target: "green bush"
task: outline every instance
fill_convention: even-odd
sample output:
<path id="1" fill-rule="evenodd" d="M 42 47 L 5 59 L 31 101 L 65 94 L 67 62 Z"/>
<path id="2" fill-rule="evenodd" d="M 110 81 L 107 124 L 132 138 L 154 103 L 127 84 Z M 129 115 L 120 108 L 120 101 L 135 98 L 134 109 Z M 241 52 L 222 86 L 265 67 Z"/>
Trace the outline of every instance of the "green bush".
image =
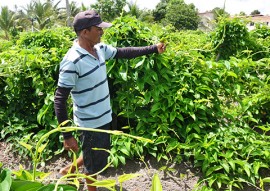
<path id="1" fill-rule="evenodd" d="M 56 127 L 57 123 L 54 114 L 53 101 L 54 93 L 58 76 L 58 70 L 60 61 L 72 43 L 72 31 L 64 28 L 52 31 L 46 30 L 39 33 L 24 33 L 15 45 L 0 54 L 2 63 L 0 67 L 1 73 L 1 85 L 2 89 L 1 93 L 2 97 L 1 101 L 0 112 L 1 117 L 0 124 L 2 127 L 1 134 L 1 138 L 9 141 L 16 142 L 21 139 L 30 139 L 29 135 L 33 134 L 33 144 L 43 134 L 51 129 Z M 59 139 L 56 135 L 50 144 L 48 152 L 44 154 L 47 155 L 52 151 L 60 150 Z M 20 146 L 14 143 L 13 147 L 18 147 Z M 25 150 L 18 149 L 22 154 Z"/>
<path id="2" fill-rule="evenodd" d="M 142 157 L 148 154 L 156 157 L 158 161 L 162 159 L 178 162 L 189 159 L 194 165 L 202 170 L 204 176 L 200 183 L 205 183 L 213 189 L 223 189 L 242 188 L 244 182 L 263 187 L 263 183 L 269 180 L 259 172 L 269 167 L 269 153 L 270 147 L 267 133 L 270 129 L 268 116 L 269 98 L 269 58 L 263 58 L 266 54 L 254 54 L 266 47 L 257 37 L 249 33 L 242 22 L 234 20 L 223 20 L 212 34 L 212 50 L 208 34 L 197 31 L 186 31 L 176 32 L 170 27 L 157 29 L 156 25 L 147 25 L 131 17 L 122 17 L 115 20 L 113 27 L 105 30 L 104 41 L 117 47 L 134 46 L 143 46 L 157 43 L 161 39 L 167 43 L 167 50 L 163 55 L 154 54 L 128 60 L 121 59 L 108 61 L 107 65 L 113 110 L 121 119 L 121 125 L 122 129 L 132 135 L 140 136 L 153 140 L 153 144 L 136 141 L 127 137 L 113 137 L 112 141 L 114 158 L 114 165 L 125 163 L 126 158 Z M 26 33 L 18 39 L 17 44 L 0 52 L 1 62 L 1 102 L 0 111 L 1 138 L 11 142 L 22 141 L 34 144 L 45 133 L 57 126 L 53 108 L 53 98 L 57 80 L 59 64 L 62 58 L 72 43 L 75 34 L 69 29 L 62 29 L 41 31 L 40 33 Z M 52 151 L 60 151 L 61 145 L 59 135 L 55 133 L 44 152 L 44 156 L 53 156 Z M 212 55 L 219 55 L 219 61 L 213 61 Z M 26 153 L 23 149 L 19 148 L 19 152 Z"/>

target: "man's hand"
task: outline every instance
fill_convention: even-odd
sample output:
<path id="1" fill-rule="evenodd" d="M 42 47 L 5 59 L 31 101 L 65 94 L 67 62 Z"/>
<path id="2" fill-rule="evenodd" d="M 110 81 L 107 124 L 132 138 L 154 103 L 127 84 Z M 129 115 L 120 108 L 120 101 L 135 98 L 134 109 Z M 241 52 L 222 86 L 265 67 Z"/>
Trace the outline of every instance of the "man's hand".
<path id="1" fill-rule="evenodd" d="M 160 54 L 164 52 L 166 48 L 166 47 L 165 43 L 160 42 L 160 43 L 157 44 L 158 53 Z"/>
<path id="2" fill-rule="evenodd" d="M 79 150 L 78 144 L 76 139 L 73 137 L 71 137 L 67 139 L 64 139 L 64 148 L 69 151 L 78 152 Z"/>

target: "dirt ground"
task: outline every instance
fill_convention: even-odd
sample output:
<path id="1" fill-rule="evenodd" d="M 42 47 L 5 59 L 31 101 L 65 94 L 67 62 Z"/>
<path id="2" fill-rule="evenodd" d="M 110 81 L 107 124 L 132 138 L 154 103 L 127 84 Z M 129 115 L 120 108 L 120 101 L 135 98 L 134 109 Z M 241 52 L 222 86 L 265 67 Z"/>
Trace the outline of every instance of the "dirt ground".
<path id="1" fill-rule="evenodd" d="M 182 163 L 178 165 L 174 164 L 167 164 L 163 162 L 158 163 L 154 158 L 147 158 L 144 162 L 137 160 L 127 160 L 126 165 L 122 165 L 117 168 L 112 167 L 107 170 L 106 174 L 98 176 L 98 180 L 113 179 L 117 181 L 117 177 L 124 174 L 140 174 L 140 176 L 127 181 L 123 183 L 123 191 L 150 191 L 154 174 L 158 173 L 162 185 L 163 191 L 192 191 L 200 177 L 200 172 L 193 169 L 191 165 L 187 163 Z M 9 149 L 9 145 L 4 142 L 0 142 L 0 162 L 4 163 L 4 168 L 8 168 L 12 170 L 19 170 L 19 163 L 26 169 L 31 169 L 31 160 L 24 160 L 14 153 Z M 69 157 L 65 154 L 61 155 L 57 156 L 47 162 L 45 166 L 39 168 L 40 171 L 47 172 L 51 172 L 50 179 L 55 180 L 59 170 L 71 161 Z M 160 170 L 160 168 L 165 166 L 169 168 L 169 170 Z M 87 190 L 85 185 L 78 190 L 83 191 Z M 108 189 L 103 188 L 99 188 L 98 191 L 107 191 Z M 120 191 L 120 185 L 121 184 L 117 183 L 116 189 Z"/>
<path id="2" fill-rule="evenodd" d="M 127 181 L 123 183 L 122 191 L 151 191 L 152 181 L 154 174 L 158 173 L 162 186 L 162 191 L 190 191 L 194 190 L 198 181 L 202 176 L 198 169 L 193 168 L 191 164 L 184 162 L 180 164 L 170 164 L 163 162 L 157 162 L 154 158 L 146 158 L 144 162 L 137 160 L 127 160 L 126 165 L 122 165 L 117 168 L 111 167 L 108 169 L 105 175 L 99 175 L 97 180 L 103 180 L 112 179 L 117 181 L 117 177 L 124 174 L 139 174 L 141 175 L 133 179 Z M 4 164 L 4 168 L 8 168 L 12 170 L 18 170 L 20 164 L 26 169 L 31 169 L 31 160 L 27 160 L 23 159 L 15 153 L 11 151 L 8 144 L 4 142 L 0 142 L 0 162 Z M 51 172 L 51 175 L 49 177 L 48 182 L 54 182 L 57 178 L 58 171 L 67 164 L 71 162 L 71 160 L 66 153 L 59 155 L 46 162 L 45 166 L 40 166 L 37 170 L 44 172 Z M 257 189 L 252 186 L 247 185 L 242 191 L 259 191 L 262 189 Z M 87 185 L 83 184 L 79 189 L 79 191 L 87 191 L 86 186 Z M 98 191 L 108 191 L 108 189 L 102 188 L 98 188 Z M 120 185 L 121 184 L 117 183 L 116 190 L 120 190 Z M 270 186 L 265 187 L 265 191 L 270 191 Z M 160 168 L 166 166 L 168 170 L 161 170 Z"/>

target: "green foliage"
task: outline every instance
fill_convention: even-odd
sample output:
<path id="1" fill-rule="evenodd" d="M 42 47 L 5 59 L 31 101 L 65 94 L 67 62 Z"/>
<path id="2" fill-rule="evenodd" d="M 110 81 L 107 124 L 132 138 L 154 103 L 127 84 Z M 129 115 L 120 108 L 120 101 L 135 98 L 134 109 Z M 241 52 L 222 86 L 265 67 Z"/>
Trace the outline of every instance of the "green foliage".
<path id="1" fill-rule="evenodd" d="M 198 27 L 199 22 L 200 18 L 199 19 L 198 13 L 194 5 L 192 4 L 187 4 L 182 0 L 170 0 L 166 8 L 165 22 L 168 23 L 172 24 L 176 29 L 183 30 L 196 30 Z"/>
<path id="2" fill-rule="evenodd" d="M 0 53 L 7 50 L 11 47 L 12 47 L 13 43 L 12 41 L 2 40 L 0 39 L 1 46 L 0 49 Z"/>
<path id="3" fill-rule="evenodd" d="M 17 42 L 17 45 L 23 48 L 42 47 L 46 49 L 47 50 L 49 50 L 53 48 L 59 48 L 60 51 L 66 51 L 69 46 L 70 48 L 71 44 L 71 40 L 75 38 L 74 34 L 72 34 L 72 30 L 69 28 L 63 28 L 59 29 L 60 28 L 53 30 L 56 32 L 52 32 L 52 30 L 44 30 L 37 33 L 38 32 L 28 33 L 23 33 L 20 38 Z"/>
<path id="4" fill-rule="evenodd" d="M 162 185 L 158 176 L 158 174 L 155 174 L 153 178 L 152 183 L 151 191 L 162 191 Z"/>
<path id="5" fill-rule="evenodd" d="M 155 21 L 160 21 L 165 18 L 166 13 L 166 9 L 168 1 L 169 0 L 161 0 L 157 5 L 155 9 L 154 11 L 153 9 L 153 14 Z"/>
<path id="6" fill-rule="evenodd" d="M 256 15 L 260 14 L 260 11 L 258 10 L 254 10 L 249 14 L 252 15 Z"/>
<path id="7" fill-rule="evenodd" d="M 111 87 L 113 94 L 113 110 L 130 121 L 128 129 L 130 133 L 155 140 L 154 144 L 141 144 L 128 139 L 114 138 L 112 151 L 117 157 L 116 166 L 120 162 L 125 163 L 125 158 L 144 155 L 146 153 L 151 154 L 159 160 L 163 159 L 177 161 L 192 160 L 196 166 L 201 168 L 205 178 L 202 182 L 207 182 L 212 188 L 221 189 L 242 188 L 245 181 L 255 185 L 260 178 L 259 171 L 269 167 L 268 152 L 262 152 L 262 147 L 269 149 L 268 138 L 250 129 L 256 126 L 268 131 L 268 126 L 264 126 L 269 97 L 266 93 L 268 89 L 268 72 L 269 59 L 254 61 L 250 59 L 238 59 L 233 57 L 229 60 L 214 62 L 209 60 L 201 53 L 204 47 L 199 45 L 193 45 L 191 39 L 198 39 L 199 32 L 187 35 L 182 33 L 172 34 L 163 29 L 163 33 L 159 32 L 155 33 L 140 23 L 133 24 L 130 18 L 130 26 L 114 24 L 115 28 L 107 30 L 105 36 L 109 43 L 120 46 L 137 46 L 139 41 L 141 45 L 150 44 L 161 37 L 168 43 L 167 53 L 160 55 L 151 55 L 130 60 L 117 60 L 108 62 L 109 75 L 113 85 Z M 238 22 L 229 27 L 231 36 L 235 38 L 234 33 L 241 29 L 247 33 L 242 36 L 248 38 L 248 32 Z M 128 18 L 122 18 L 114 22 L 126 23 Z M 147 42 L 143 41 L 149 35 L 144 31 L 149 31 L 152 35 Z M 189 43 L 195 47 L 190 51 L 185 45 Z M 234 39 L 238 41 L 232 46 L 244 48 L 237 44 L 240 39 Z M 207 36 L 201 42 L 207 42 Z"/>
<path id="8" fill-rule="evenodd" d="M 265 38 L 270 37 L 270 29 L 265 25 L 258 25 L 252 32 L 251 30 L 251 35 L 257 38 L 267 39 Z"/>
<path id="9" fill-rule="evenodd" d="M 238 19 L 222 19 L 218 24 L 216 29 L 215 30 L 212 34 L 212 39 L 213 47 L 215 47 L 215 52 L 217 56 L 217 59 L 225 59 L 223 60 L 229 59 L 230 56 L 235 56 L 238 54 L 242 53 L 242 51 L 247 49 L 247 43 L 249 39 L 249 34 L 245 24 Z"/>
<path id="10" fill-rule="evenodd" d="M 232 56 L 236 57 L 241 58 L 249 57 L 255 60 L 258 60 L 262 58 L 267 57 L 268 53 L 267 47 L 266 47 L 261 44 L 257 42 L 257 38 L 254 34 L 253 36 L 249 33 L 244 20 L 237 18 L 232 19 L 228 18 L 224 18 L 219 21 L 215 30 L 211 33 L 212 44 L 216 56 L 216 60 L 228 60 Z"/>
<path id="11" fill-rule="evenodd" d="M 113 21 L 113 20 L 121 15 L 122 12 L 123 14 L 123 9 L 126 4 L 126 0 L 97 0 L 97 1 L 95 4 L 91 5 L 91 8 L 95 9 L 101 16 L 104 21 Z"/>
<path id="12" fill-rule="evenodd" d="M 22 35 L 18 42 L 17 46 L 14 46 L 7 50 L 1 53 L 1 61 L 2 63 L 0 67 L 1 75 L 1 81 L 0 85 L 2 88 L 1 95 L 3 95 L 1 101 L 0 112 L 1 118 L 0 123 L 2 127 L 1 132 L 1 139 L 5 138 L 9 141 L 19 142 L 20 139 L 27 139 L 33 133 L 35 134 L 32 140 L 34 142 L 40 138 L 40 136 L 52 128 L 57 126 L 57 122 L 54 115 L 53 101 L 54 93 L 58 76 L 58 72 L 59 64 L 63 56 L 71 44 L 71 30 L 63 29 L 61 30 L 47 31 L 43 31 L 40 33 L 31 33 Z M 58 136 L 55 136 L 50 143 L 50 149 L 57 150 L 60 148 Z M 14 143 L 13 147 L 18 147 L 20 146 Z M 26 150 L 20 150 L 22 155 Z M 50 153 L 49 149 L 45 154 Z"/>
<path id="13" fill-rule="evenodd" d="M 7 6 L 3 6 L 2 8 L 1 6 L 0 17 L 0 29 L 4 31 L 5 34 L 4 37 L 6 40 L 9 40 L 9 35 L 11 34 L 9 34 L 12 27 L 14 27 L 15 17 L 15 13 L 9 10 Z"/>
<path id="14" fill-rule="evenodd" d="M 255 27 L 257 28 L 252 31 L 251 32 L 251 36 L 254 40 L 252 41 L 256 41 L 255 47 L 259 47 L 258 51 L 261 51 L 255 54 L 258 55 L 259 58 L 268 57 L 269 57 L 270 51 L 269 52 L 270 44 L 270 30 L 267 26 L 263 25 L 258 25 Z"/>
<path id="15" fill-rule="evenodd" d="M 214 14 L 214 18 L 217 22 L 219 19 L 220 18 L 224 18 L 225 17 L 226 18 L 230 16 L 230 14 L 225 11 L 224 8 L 221 8 L 217 7 L 212 10 L 212 11 Z"/>
<path id="16" fill-rule="evenodd" d="M 105 170 L 110 166 L 112 162 L 110 162 L 101 170 L 98 173 L 90 175 L 80 174 L 78 172 L 74 173 L 68 173 L 64 175 L 59 179 L 55 182 L 45 185 L 43 183 L 45 178 L 49 176 L 50 173 L 41 172 L 37 171 L 37 168 L 40 163 L 42 153 L 48 145 L 48 141 L 44 143 L 49 137 L 57 132 L 83 131 L 87 131 L 108 133 L 116 136 L 123 136 L 127 137 L 141 141 L 151 143 L 151 140 L 140 137 L 134 136 L 118 131 L 102 130 L 93 128 L 79 127 L 61 127 L 61 123 L 57 128 L 53 129 L 41 136 L 41 137 L 34 146 L 31 145 L 26 142 L 21 142 L 19 143 L 31 152 L 33 170 L 27 170 L 23 169 L 21 165 L 19 171 L 12 171 L 15 177 L 11 177 L 11 172 L 8 170 L 4 170 L 2 174 L 1 167 L 0 165 L 0 188 L 5 188 L 5 190 L 18 191 L 49 191 L 54 190 L 56 191 L 61 190 L 72 191 L 77 189 L 68 185 L 61 185 L 60 182 L 64 180 L 69 181 L 71 180 L 70 184 L 72 184 L 79 188 L 79 183 L 78 178 L 84 178 L 93 181 L 92 186 L 103 187 L 107 188 L 110 190 L 115 191 L 116 181 L 111 179 L 98 181 L 93 177 L 101 173 Z M 117 178 L 120 185 L 120 189 L 122 190 L 123 183 L 129 180 L 140 176 L 140 174 L 123 174 Z M 73 164 L 77 169 L 76 157 L 76 153 L 73 153 Z M 108 150 L 101 148 L 94 148 L 97 150 L 101 150 L 108 153 L 113 154 Z M 66 121 L 62 123 L 69 123 L 69 121 Z"/>
<path id="17" fill-rule="evenodd" d="M 186 30 L 184 29 L 191 30 L 195 30 L 198 28 L 199 18 L 198 13 L 194 5 L 192 4 L 187 4 L 182 0 L 164 0 L 157 4 L 156 8 L 153 12 L 153 14 L 155 21 L 161 22 L 165 25 L 171 24 L 173 26 L 177 29 L 180 30 Z"/>
<path id="18" fill-rule="evenodd" d="M 3 191 L 5 190 L 9 191 L 11 186 L 12 181 L 11 176 L 11 171 L 7 169 L 2 169 L 2 165 L 0 162 L 0 190 L 4 190 Z"/>
<path id="19" fill-rule="evenodd" d="M 106 29 L 104 36 L 104 41 L 118 47 L 135 46 L 143 46 L 156 43 L 162 40 L 167 44 L 167 50 L 163 55 L 154 54 L 128 60 L 110 60 L 107 64 L 113 111 L 125 120 L 121 128 L 131 136 L 112 136 L 112 161 L 115 166 L 125 162 L 127 158 L 141 157 L 148 154 L 155 156 L 158 161 L 163 159 L 178 162 L 189 160 L 203 172 L 203 177 L 199 184 L 208 184 L 201 190 L 219 190 L 224 189 L 231 190 L 243 187 L 243 183 L 247 182 L 251 185 L 263 187 L 270 179 L 260 173 L 269 167 L 269 123 L 268 115 L 269 101 L 269 79 L 270 59 L 265 56 L 269 46 L 268 42 L 267 30 L 249 33 L 242 21 L 225 19 L 221 21 L 211 36 L 199 31 L 181 31 L 175 32 L 175 28 L 171 26 L 162 27 L 143 23 L 132 17 L 127 16 L 115 19 L 112 28 Z M 59 63 L 70 45 L 74 35 L 67 29 L 56 30 L 22 35 L 17 44 L 0 52 L 1 60 L 1 103 L 0 112 L 1 137 L 14 142 L 20 142 L 25 148 L 21 153 L 29 152 L 33 146 L 44 134 L 57 126 L 53 108 L 53 97 L 56 84 Z M 42 146 L 44 156 L 62 147 L 59 140 L 59 133 L 51 136 L 51 140 L 46 147 Z M 153 142 L 143 142 L 132 139 L 133 135 L 153 140 Z M 212 54 L 219 55 L 219 61 L 212 61 Z M 212 50 L 209 43 L 212 36 Z"/>

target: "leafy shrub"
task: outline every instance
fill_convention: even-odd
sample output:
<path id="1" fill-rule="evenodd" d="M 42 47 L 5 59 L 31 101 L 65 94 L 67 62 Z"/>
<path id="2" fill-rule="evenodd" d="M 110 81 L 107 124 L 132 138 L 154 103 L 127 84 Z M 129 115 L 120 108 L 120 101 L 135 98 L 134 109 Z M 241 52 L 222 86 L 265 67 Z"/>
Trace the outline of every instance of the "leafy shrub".
<path id="1" fill-rule="evenodd" d="M 211 33 L 212 44 L 216 56 L 216 60 L 228 60 L 232 56 L 236 57 L 241 58 L 249 57 L 255 59 L 253 60 L 258 60 L 267 56 L 267 52 L 265 47 L 258 43 L 254 37 L 249 34 L 245 21 L 238 18 L 230 19 L 224 18 L 219 21 L 215 30 Z"/>
<path id="2" fill-rule="evenodd" d="M 1 85 L 4 91 L 0 92 L 3 96 L 0 111 L 1 118 L 0 123 L 2 127 L 1 134 L 1 138 L 16 142 L 20 139 L 25 138 L 29 139 L 29 135 L 35 134 L 33 138 L 33 144 L 44 133 L 57 126 L 57 123 L 54 114 L 53 101 L 54 93 L 58 76 L 58 70 L 60 61 L 71 44 L 71 33 L 66 29 L 57 29 L 59 30 L 49 31 L 47 30 L 40 33 L 30 33 L 22 35 L 18 42 L 18 44 L 7 50 L 1 53 L 1 57 L 2 63 L 0 67 L 1 73 Z M 49 148 L 53 150 L 59 150 L 59 139 L 56 135 Z M 48 149 L 48 153 L 45 152 L 45 155 L 52 151 Z M 21 154 L 26 150 L 20 150 Z M 20 145 L 15 145 L 13 146 L 17 147 Z"/>
<path id="3" fill-rule="evenodd" d="M 156 31 L 156 26 L 146 25 L 130 17 L 122 17 L 115 20 L 112 28 L 106 29 L 104 40 L 108 43 L 118 47 L 133 46 L 143 46 L 156 43 L 161 39 L 168 43 L 167 50 L 163 55 L 154 54 L 128 60 L 110 60 L 107 64 L 113 111 L 121 118 L 121 127 L 132 135 L 140 136 L 153 140 L 154 144 L 138 142 L 128 137 L 113 137 L 112 144 L 112 152 L 115 156 L 114 165 L 125 163 L 126 158 L 141 157 L 147 154 L 153 155 L 158 160 L 164 159 L 179 162 L 186 160 L 192 161 L 196 167 L 201 168 L 204 175 L 203 182 L 213 189 L 222 189 L 243 188 L 243 181 L 253 185 L 269 181 L 260 172 L 269 167 L 269 153 L 270 147 L 267 133 L 270 129 L 267 114 L 269 103 L 269 58 L 260 58 L 266 54 L 261 54 L 256 58 L 253 54 L 267 47 L 257 42 L 256 36 L 250 36 L 242 22 L 234 20 L 223 20 L 212 35 L 215 55 L 220 53 L 219 61 L 212 61 L 207 35 L 198 31 L 193 32 L 187 31 L 175 32 L 172 28 L 168 27 Z M 18 40 L 18 45 L 0 53 L 2 63 L 0 68 L 2 95 L 0 111 L 2 131 L 1 136 L 9 141 L 17 141 L 22 138 L 26 142 L 32 141 L 33 144 L 41 136 L 57 125 L 53 109 L 53 97 L 56 86 L 59 63 L 70 45 L 74 35 L 68 29 L 58 30 L 27 34 Z M 59 138 L 57 134 L 51 140 L 44 155 L 61 148 Z"/>

